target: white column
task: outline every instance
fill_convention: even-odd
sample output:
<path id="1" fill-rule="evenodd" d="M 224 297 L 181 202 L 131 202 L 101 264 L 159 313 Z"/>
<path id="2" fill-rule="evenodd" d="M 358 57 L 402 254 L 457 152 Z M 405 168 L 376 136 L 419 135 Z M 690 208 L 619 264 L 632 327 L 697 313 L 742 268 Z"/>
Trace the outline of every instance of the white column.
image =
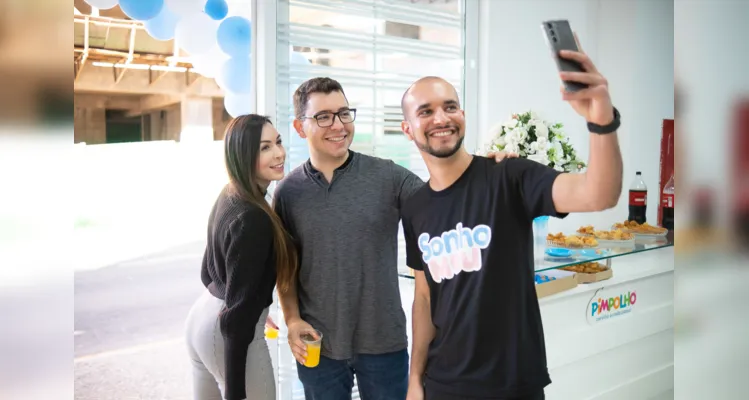
<path id="1" fill-rule="evenodd" d="M 277 52 L 277 23 L 288 24 L 288 1 L 282 1 L 252 0 L 252 33 L 252 56 L 254 104 L 252 109 L 258 114 L 268 116 L 282 134 L 284 130 L 277 118 L 277 86 L 276 67 L 279 62 L 288 62 L 288 50 L 284 52 Z M 297 378 L 295 371 L 290 371 L 295 361 L 291 353 L 286 339 L 287 331 L 284 321 L 284 317 L 276 294 L 274 292 L 274 301 L 270 308 L 269 314 L 280 328 L 278 339 L 268 340 L 268 345 L 273 365 L 275 382 L 277 390 L 276 399 L 281 400 L 292 400 L 292 385 Z M 281 374 L 284 370 L 288 371 L 282 378 Z M 279 59 L 279 55 L 286 58 Z M 288 89 L 282 93 L 288 93 Z"/>
<path id="2" fill-rule="evenodd" d="M 463 23 L 464 29 L 464 42 L 465 50 L 463 92 L 463 108 L 466 112 L 464 145 L 467 150 L 472 153 L 478 150 L 483 143 L 479 143 L 483 133 L 480 131 L 478 101 L 479 103 L 479 75 L 478 62 L 479 54 L 480 8 L 478 0 L 469 0 L 464 2 L 465 14 Z"/>
<path id="3" fill-rule="evenodd" d="M 254 77 L 256 100 L 255 108 L 257 113 L 268 117 L 276 123 L 276 66 L 278 53 L 277 49 L 277 8 L 288 8 L 288 2 L 283 1 L 278 3 L 274 1 L 252 0 L 252 13 L 253 17 L 252 30 L 253 52 L 252 64 L 255 69 Z M 288 24 L 288 16 L 285 21 L 278 21 L 284 24 Z"/>

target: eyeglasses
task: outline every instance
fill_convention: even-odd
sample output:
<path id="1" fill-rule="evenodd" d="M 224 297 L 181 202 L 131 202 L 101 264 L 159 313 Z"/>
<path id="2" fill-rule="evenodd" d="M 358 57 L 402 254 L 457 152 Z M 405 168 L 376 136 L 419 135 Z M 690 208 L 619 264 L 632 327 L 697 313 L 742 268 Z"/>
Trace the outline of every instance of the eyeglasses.
<path id="1" fill-rule="evenodd" d="M 329 127 L 333 125 L 336 115 L 343 124 L 351 123 L 355 120 L 356 114 L 356 109 L 345 109 L 334 113 L 332 112 L 323 112 L 311 117 L 302 117 L 302 119 L 315 119 L 319 127 Z"/>

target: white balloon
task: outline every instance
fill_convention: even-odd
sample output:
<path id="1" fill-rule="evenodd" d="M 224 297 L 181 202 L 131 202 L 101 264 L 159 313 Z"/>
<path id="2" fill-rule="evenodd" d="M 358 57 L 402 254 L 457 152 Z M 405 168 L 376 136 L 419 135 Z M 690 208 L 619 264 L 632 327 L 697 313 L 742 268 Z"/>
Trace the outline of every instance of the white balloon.
<path id="1" fill-rule="evenodd" d="M 219 66 L 219 70 L 214 77 L 214 79 L 218 87 L 224 91 L 226 93 L 228 93 L 226 82 L 225 82 L 223 74 L 221 72 L 222 68 L 220 67 Z"/>
<path id="2" fill-rule="evenodd" d="M 217 46 L 216 32 L 220 21 L 215 21 L 202 12 L 185 15 L 177 24 L 175 33 L 175 37 L 180 48 L 191 54 L 203 54 L 208 52 L 212 47 Z"/>
<path id="3" fill-rule="evenodd" d="M 120 0 L 85 0 L 86 2 L 87 3 L 93 7 L 100 9 L 109 9 L 114 7 L 118 5 L 119 1 Z"/>
<path id="4" fill-rule="evenodd" d="M 227 58 L 220 63 L 218 67 L 218 71 L 216 73 L 214 77 L 216 84 L 226 93 L 231 92 L 226 88 L 229 86 L 226 81 L 223 72 L 224 68 L 223 67 L 226 62 L 230 59 Z"/>
<path id="5" fill-rule="evenodd" d="M 224 62 L 230 58 L 222 51 L 218 45 L 211 48 L 207 53 L 192 55 L 190 57 L 190 62 L 192 63 L 194 71 L 208 78 L 215 78 L 219 73 Z"/>
<path id="6" fill-rule="evenodd" d="M 183 15 L 184 16 L 192 14 L 203 11 L 206 4 L 208 0 L 165 0 L 165 4 L 170 10 L 179 15 Z"/>
<path id="7" fill-rule="evenodd" d="M 224 106 L 226 110 L 232 117 L 236 118 L 237 116 L 249 114 L 252 112 L 251 107 L 251 103 L 252 99 L 250 94 L 236 94 L 229 92 L 225 92 L 224 102 Z"/>

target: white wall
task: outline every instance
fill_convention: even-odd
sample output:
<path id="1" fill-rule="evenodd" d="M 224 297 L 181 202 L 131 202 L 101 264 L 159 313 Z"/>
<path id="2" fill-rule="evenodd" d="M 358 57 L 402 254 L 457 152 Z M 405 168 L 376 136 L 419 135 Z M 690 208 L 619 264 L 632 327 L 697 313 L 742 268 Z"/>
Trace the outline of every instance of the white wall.
<path id="1" fill-rule="evenodd" d="M 93 269 L 156 252 L 175 246 L 204 239 L 207 219 L 216 197 L 228 180 L 223 161 L 223 142 L 194 143 L 166 141 L 144 142 L 98 145 L 76 145 L 74 184 L 70 189 L 76 198 L 73 210 L 75 217 L 74 243 L 77 256 L 75 270 Z"/>
<path id="2" fill-rule="evenodd" d="M 624 162 L 624 191 L 616 209 L 591 215 L 571 215 L 563 221 L 554 220 L 549 224 L 552 231 L 573 231 L 581 225 L 591 223 L 603 227 L 627 217 L 627 189 L 637 170 L 641 171 L 649 188 L 648 221 L 656 221 L 657 213 L 661 119 L 673 117 L 673 0 L 480 0 L 479 97 L 479 117 L 480 145 L 488 141 L 487 131 L 497 123 L 503 122 L 512 113 L 532 109 L 551 121 L 564 123 L 573 144 L 584 159 L 588 156 L 588 134 L 585 123 L 560 97 L 556 69 L 542 35 L 541 22 L 550 19 L 568 19 L 578 35 L 582 47 L 609 81 L 612 99 L 623 116 L 619 136 Z"/>

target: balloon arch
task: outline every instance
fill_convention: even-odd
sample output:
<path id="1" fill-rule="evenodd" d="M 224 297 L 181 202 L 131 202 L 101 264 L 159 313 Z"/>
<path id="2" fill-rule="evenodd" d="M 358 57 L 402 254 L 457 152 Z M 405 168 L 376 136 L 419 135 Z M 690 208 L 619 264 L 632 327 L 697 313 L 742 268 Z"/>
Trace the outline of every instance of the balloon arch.
<path id="1" fill-rule="evenodd" d="M 251 42 L 251 23 L 247 18 L 237 15 L 229 16 L 229 5 L 226 0 L 84 0 L 90 5 L 99 9 L 109 9 L 118 5 L 125 14 L 134 20 L 142 21 L 148 34 L 158 40 L 175 40 L 180 48 L 189 54 L 194 71 L 209 78 L 214 78 L 225 94 L 224 102 L 227 112 L 234 117 L 250 112 L 251 76 L 250 72 Z M 310 63 L 305 57 L 297 53 L 292 53 L 290 59 L 294 63 Z"/>

